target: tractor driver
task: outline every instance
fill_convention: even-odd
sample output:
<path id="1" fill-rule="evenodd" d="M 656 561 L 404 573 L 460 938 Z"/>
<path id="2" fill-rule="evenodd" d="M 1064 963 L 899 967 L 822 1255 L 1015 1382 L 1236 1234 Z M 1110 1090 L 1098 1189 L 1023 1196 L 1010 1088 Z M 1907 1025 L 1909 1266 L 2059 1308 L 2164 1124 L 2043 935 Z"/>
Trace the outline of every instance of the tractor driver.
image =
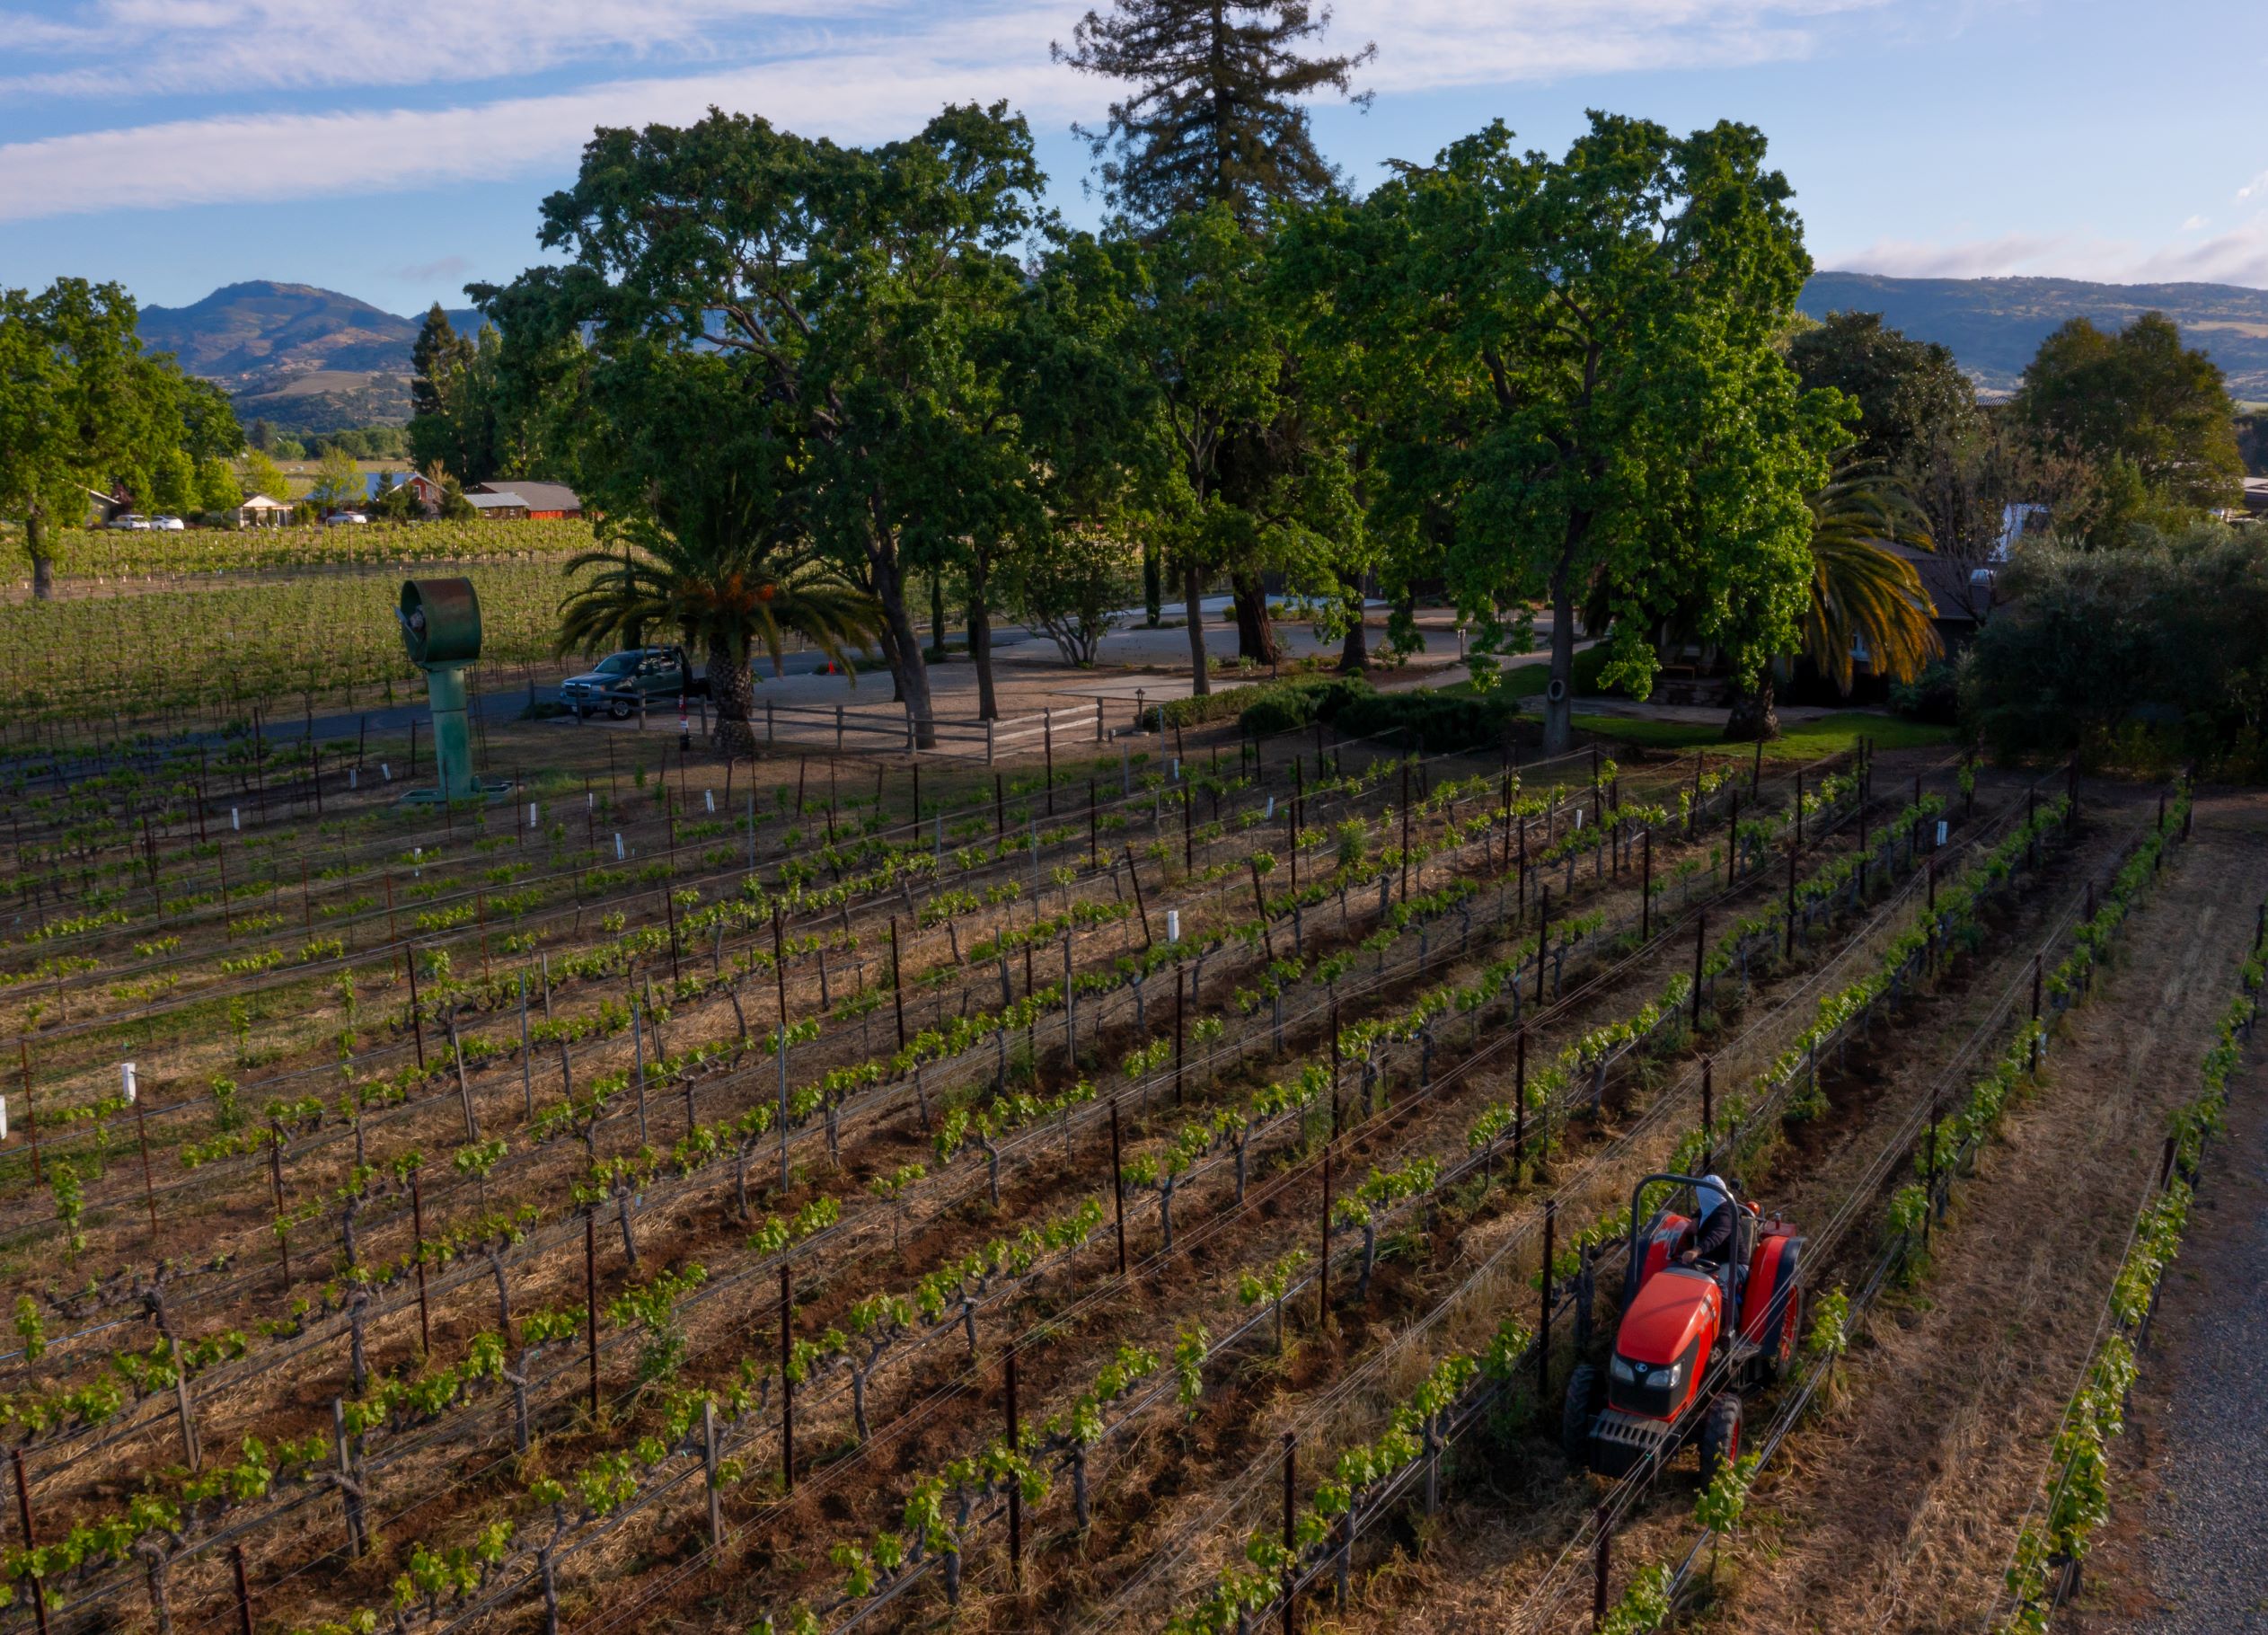
<path id="1" fill-rule="evenodd" d="M 1729 1188 L 1717 1174 L 1707 1175 L 1696 1193 L 1698 1223 L 1690 1246 L 1681 1252 L 1679 1261 L 1687 1266 L 1704 1265 L 1716 1269 L 1725 1263 L 1733 1245 L 1735 1223 L 1734 1206 Z"/>

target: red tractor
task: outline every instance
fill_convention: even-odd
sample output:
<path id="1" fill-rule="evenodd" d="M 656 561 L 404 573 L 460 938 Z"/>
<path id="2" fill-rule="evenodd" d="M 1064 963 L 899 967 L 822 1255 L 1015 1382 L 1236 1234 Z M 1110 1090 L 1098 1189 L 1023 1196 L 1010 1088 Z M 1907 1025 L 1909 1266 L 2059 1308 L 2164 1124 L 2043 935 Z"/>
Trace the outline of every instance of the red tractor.
<path id="1" fill-rule="evenodd" d="M 1699 1197 L 1716 1189 L 1699 1177 L 1657 1173 L 1640 1180 L 1632 1196 L 1628 1264 L 1611 1358 L 1603 1374 L 1591 1363 L 1578 1364 L 1568 1383 L 1562 1421 L 1563 1445 L 1571 1463 L 1616 1479 L 1649 1462 L 1667 1463 L 1688 1441 L 1698 1442 L 1703 1483 L 1741 1454 L 1743 1394 L 1777 1381 L 1796 1353 L 1802 1304 L 1803 1239 L 1791 1224 L 1740 1200 L 1732 1183 L 1722 1188 L 1734 1217 L 1731 1244 L 1721 1265 L 1680 1263 L 1680 1255 L 1695 1240 Z M 1648 1214 L 1644 1206 L 1648 1190 L 1665 1186 L 1674 1189 Z"/>

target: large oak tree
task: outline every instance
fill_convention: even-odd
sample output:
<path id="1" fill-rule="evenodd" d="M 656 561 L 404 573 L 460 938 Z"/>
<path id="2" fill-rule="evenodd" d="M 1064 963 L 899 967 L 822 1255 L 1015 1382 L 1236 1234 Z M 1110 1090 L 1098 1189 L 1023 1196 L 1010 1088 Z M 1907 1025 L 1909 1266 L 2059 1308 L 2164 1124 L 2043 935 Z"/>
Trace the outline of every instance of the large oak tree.
<path id="1" fill-rule="evenodd" d="M 934 744 L 931 688 L 907 598 L 910 550 L 964 503 L 978 438 L 999 408 L 995 336 L 1023 292 L 1024 270 L 1013 252 L 1038 224 L 1033 199 L 1040 182 L 1026 124 L 999 106 L 948 108 L 913 137 L 867 149 L 783 132 L 760 118 L 714 111 L 693 127 L 600 130 L 587 146 L 577 183 L 544 201 L 542 243 L 569 256 L 565 272 L 537 271 L 568 300 L 553 314 L 583 329 L 601 357 L 654 342 L 743 359 L 763 381 L 746 412 L 767 416 L 781 466 L 763 481 L 792 502 L 800 527 L 880 603 L 879 642 L 922 747 Z M 635 438 L 634 424 L 610 435 Z"/>
<path id="2" fill-rule="evenodd" d="M 1390 435 L 1378 439 L 1381 527 L 1422 543 L 1487 646 L 1522 637 L 1498 612 L 1540 597 L 1553 614 L 1544 741 L 1554 753 L 1569 747 L 1575 607 L 1598 596 L 1615 620 L 1610 676 L 1643 696 L 1655 672 L 1654 625 L 1682 611 L 1727 652 L 1753 700 L 1773 655 L 1795 648 L 1805 604 L 1811 517 L 1804 498 L 1825 481 L 1845 400 L 1803 389 L 1776 348 L 1809 267 L 1786 180 L 1764 167 L 1764 138 L 1751 128 L 1727 123 L 1680 137 L 1649 122 L 1598 114 L 1562 159 L 1519 151 L 1501 123 L 1451 146 L 1430 166 L 1408 166 L 1360 206 L 1328 206 L 1299 227 L 1297 249 L 1346 334 L 1373 354 Z M 1764 730 L 1752 711 L 1738 728 Z"/>

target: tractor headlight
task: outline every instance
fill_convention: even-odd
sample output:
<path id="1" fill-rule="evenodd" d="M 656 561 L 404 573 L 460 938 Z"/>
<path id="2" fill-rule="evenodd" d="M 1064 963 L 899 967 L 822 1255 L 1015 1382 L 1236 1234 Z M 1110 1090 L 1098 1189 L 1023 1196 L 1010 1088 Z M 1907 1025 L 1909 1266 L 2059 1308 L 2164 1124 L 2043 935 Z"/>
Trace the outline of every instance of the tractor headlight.
<path id="1" fill-rule="evenodd" d="M 1611 1378 L 1619 1383 L 1634 1384 L 1642 1383 L 1643 1369 L 1635 1366 L 1618 1354 L 1612 1357 L 1611 1366 Z"/>
<path id="2" fill-rule="evenodd" d="M 1666 1392 L 1674 1391 L 1681 1383 L 1683 1375 L 1683 1365 L 1681 1361 L 1652 1369 L 1647 1375 L 1646 1383 L 1651 1389 Z"/>

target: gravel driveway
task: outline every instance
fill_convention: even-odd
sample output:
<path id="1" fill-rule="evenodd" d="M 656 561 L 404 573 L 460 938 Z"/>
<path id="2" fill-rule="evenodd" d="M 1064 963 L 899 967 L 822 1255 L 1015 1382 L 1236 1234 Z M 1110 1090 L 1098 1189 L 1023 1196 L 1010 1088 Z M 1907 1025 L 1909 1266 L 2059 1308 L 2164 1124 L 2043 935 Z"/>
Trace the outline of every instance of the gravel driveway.
<path id="1" fill-rule="evenodd" d="M 2134 1626 L 2141 1635 L 2268 1635 L 2268 1030 L 2261 1031 L 2234 1080 L 2228 1137 L 2207 1153 L 2200 1193 L 2180 1258 L 2167 1286 L 2149 1362 L 2162 1372 L 2162 1438 L 2152 1452 L 2155 1478 L 2139 1550 L 2141 1575 L 2161 1605 Z"/>

